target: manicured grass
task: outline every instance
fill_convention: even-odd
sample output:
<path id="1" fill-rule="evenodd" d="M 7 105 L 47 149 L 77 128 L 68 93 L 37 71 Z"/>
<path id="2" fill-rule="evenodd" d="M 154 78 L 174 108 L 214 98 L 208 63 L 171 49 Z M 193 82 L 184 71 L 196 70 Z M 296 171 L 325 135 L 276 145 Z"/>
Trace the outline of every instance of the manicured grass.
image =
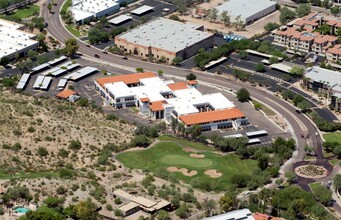
<path id="1" fill-rule="evenodd" d="M 340 164 L 340 160 L 336 158 L 334 158 L 328 162 L 334 166 L 339 165 Z"/>
<path id="2" fill-rule="evenodd" d="M 187 152 L 183 150 L 181 141 L 182 142 L 186 143 L 185 147 L 196 143 L 176 139 L 172 142 L 161 142 L 148 149 L 140 151 L 133 151 L 121 153 L 116 156 L 117 160 L 123 163 L 126 167 L 134 169 L 140 169 L 156 173 L 165 172 L 168 167 L 174 166 L 178 168 L 186 168 L 190 171 L 194 170 L 198 171 L 197 175 L 190 177 L 186 176 L 179 172 L 175 172 L 171 174 L 175 176 L 176 179 L 185 181 L 187 183 L 191 183 L 192 180 L 198 180 L 203 183 L 208 184 L 215 182 L 218 190 L 223 190 L 231 185 L 231 177 L 237 174 L 250 174 L 258 168 L 256 160 L 242 160 L 237 156 L 233 154 L 230 154 L 223 156 L 218 155 L 212 152 L 204 151 L 199 153 L 206 156 L 202 159 L 190 157 L 191 152 Z M 209 169 L 213 169 L 223 174 L 222 176 L 214 179 L 203 173 Z M 169 139 L 174 139 L 168 136 L 164 136 L 159 139 Z"/>
<path id="3" fill-rule="evenodd" d="M 12 20 L 10 21 L 16 20 L 13 18 L 20 18 L 20 19 L 32 17 L 32 16 L 37 15 L 39 14 L 39 10 L 40 10 L 39 6 L 35 5 L 32 5 L 29 7 L 16 10 L 14 14 L 8 15 L 2 15 L 1 18 L 8 20 Z"/>
<path id="4" fill-rule="evenodd" d="M 75 29 L 73 25 L 65 25 L 66 29 L 70 31 L 75 37 L 80 37 L 81 36 L 80 32 L 76 29 Z"/>
<path id="5" fill-rule="evenodd" d="M 321 185 L 322 184 L 317 182 L 315 183 L 310 183 L 309 186 L 312 190 L 313 193 L 315 194 L 316 191 L 320 189 Z"/>
<path id="6" fill-rule="evenodd" d="M 329 142 L 339 142 L 337 143 L 341 144 L 341 132 L 334 132 L 332 133 L 328 133 L 323 135 L 324 139 Z"/>
<path id="7" fill-rule="evenodd" d="M 304 160 L 307 161 L 315 161 L 316 159 L 316 157 L 312 156 L 305 156 Z"/>
<path id="8" fill-rule="evenodd" d="M 211 166 L 213 163 L 213 161 L 209 159 L 203 159 L 205 158 L 199 159 L 181 155 L 165 155 L 159 159 L 159 162 L 161 162 L 165 164 L 183 166 L 187 166 L 197 168 L 202 168 Z"/>
<path id="9" fill-rule="evenodd" d="M 66 0 L 62 8 L 60 13 L 63 14 L 61 13 L 66 13 L 68 9 L 72 4 L 72 0 Z"/>
<path id="10" fill-rule="evenodd" d="M 252 100 L 252 102 L 255 106 L 255 104 L 259 104 L 260 105 L 260 109 L 268 116 L 273 116 L 277 114 L 270 109 L 261 103 L 254 100 Z"/>
<path id="11" fill-rule="evenodd" d="M 162 136 L 161 136 L 157 139 L 164 141 L 174 141 L 184 147 L 189 147 L 200 150 L 209 151 L 215 151 L 217 150 L 213 148 L 201 143 L 189 141 L 172 137 L 173 136 L 164 135 Z"/>
<path id="12" fill-rule="evenodd" d="M 38 178 L 53 177 L 57 177 L 58 175 L 57 173 L 51 172 L 41 172 L 39 173 L 24 173 L 12 174 L 8 174 L 0 173 L 0 179 L 4 179 L 19 178 L 27 179 Z"/>

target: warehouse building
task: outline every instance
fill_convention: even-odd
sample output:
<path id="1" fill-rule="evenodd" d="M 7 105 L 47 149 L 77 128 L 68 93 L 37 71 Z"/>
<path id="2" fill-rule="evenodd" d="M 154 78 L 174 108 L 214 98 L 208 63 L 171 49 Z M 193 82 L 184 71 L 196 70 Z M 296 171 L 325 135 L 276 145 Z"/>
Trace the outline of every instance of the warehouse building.
<path id="1" fill-rule="evenodd" d="M 337 111 L 341 111 L 341 74 L 339 71 L 335 71 L 318 67 L 312 67 L 307 70 L 305 76 L 303 80 L 305 88 L 314 91 L 319 94 L 326 97 L 330 102 L 331 106 Z"/>
<path id="2" fill-rule="evenodd" d="M 35 50 L 39 46 L 39 42 L 35 40 L 36 34 L 31 33 L 23 31 L 24 25 L 2 19 L 0 19 L 0 58 L 5 57 L 11 59 L 15 58 L 16 54 L 20 55 L 24 55 L 30 50 Z"/>
<path id="3" fill-rule="evenodd" d="M 75 23 L 80 24 L 84 24 L 84 22 L 89 21 L 94 18 L 99 18 L 118 12 L 120 8 L 120 2 L 122 2 L 123 1 L 115 0 L 73 0 L 72 3 L 72 7 L 71 5 L 70 10 L 74 19 Z"/>
<path id="4" fill-rule="evenodd" d="M 277 3 L 275 1 L 265 0 L 229 0 L 217 7 L 219 16 L 223 11 L 226 11 L 230 17 L 231 22 L 234 22 L 237 16 L 241 15 L 241 19 L 245 24 L 249 24 L 275 11 L 276 11 L 276 7 Z"/>
<path id="5" fill-rule="evenodd" d="M 140 73 L 102 78 L 95 80 L 95 87 L 105 99 L 105 103 L 112 106 L 117 109 L 132 107 L 138 107 L 141 115 L 156 119 L 161 119 L 168 123 L 172 122 L 172 118 L 178 120 L 184 124 L 186 128 L 198 125 L 205 131 L 228 128 L 233 128 L 238 130 L 240 126 L 248 123 L 246 116 L 230 101 L 220 93 L 204 94 L 200 93 L 196 88 L 197 84 L 191 81 L 187 82 L 175 82 L 172 80 L 162 80 L 153 73 L 149 72 Z"/>
<path id="6" fill-rule="evenodd" d="M 152 57 L 158 59 L 163 57 L 170 62 L 177 56 L 185 59 L 196 54 L 201 47 L 205 49 L 213 47 L 213 35 L 202 31 L 204 26 L 197 25 L 192 23 L 184 23 L 164 18 L 158 18 L 120 35 L 116 36 L 115 43 L 118 47 L 128 53 L 142 57 Z"/>

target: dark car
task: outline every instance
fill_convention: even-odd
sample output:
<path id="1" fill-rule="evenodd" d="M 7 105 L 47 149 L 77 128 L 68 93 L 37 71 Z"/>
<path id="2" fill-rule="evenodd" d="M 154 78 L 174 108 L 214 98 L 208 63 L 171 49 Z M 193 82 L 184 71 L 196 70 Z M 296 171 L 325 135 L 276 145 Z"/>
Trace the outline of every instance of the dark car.
<path id="1" fill-rule="evenodd" d="M 88 44 L 86 44 L 87 47 L 92 47 Z"/>
<path id="2" fill-rule="evenodd" d="M 125 56 L 123 56 L 122 59 L 127 60 L 129 59 Z"/>
<path id="3" fill-rule="evenodd" d="M 103 51 L 104 54 L 108 54 L 108 52 L 107 51 Z"/>
<path id="4" fill-rule="evenodd" d="M 101 57 L 97 54 L 95 54 L 94 57 L 99 58 Z"/>

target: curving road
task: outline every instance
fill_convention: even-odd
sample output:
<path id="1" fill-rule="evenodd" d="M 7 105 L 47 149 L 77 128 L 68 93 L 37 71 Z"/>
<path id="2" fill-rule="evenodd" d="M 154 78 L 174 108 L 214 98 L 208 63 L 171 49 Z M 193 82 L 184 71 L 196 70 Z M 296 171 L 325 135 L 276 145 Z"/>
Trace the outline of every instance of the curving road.
<path id="1" fill-rule="evenodd" d="M 211 73 L 197 71 L 196 74 L 199 80 L 207 84 L 224 88 L 225 87 L 237 90 L 243 87 L 249 90 L 252 97 L 259 100 L 266 105 L 271 106 L 281 116 L 286 119 L 291 127 L 291 133 L 297 140 L 298 151 L 291 162 L 283 168 L 286 171 L 293 168 L 296 164 L 300 164 L 304 159 L 305 154 L 304 147 L 306 143 L 315 149 L 318 164 L 326 164 L 328 163 L 324 157 L 322 151 L 322 141 L 320 135 L 315 135 L 318 131 L 314 124 L 303 114 L 296 113 L 296 108 L 287 102 L 269 92 L 261 90 L 246 84 L 240 82 L 227 80 L 220 76 L 214 75 Z M 176 67 L 146 62 L 134 59 L 124 60 L 119 56 L 111 54 L 103 54 L 99 49 L 92 47 L 87 47 L 85 43 L 77 39 L 79 44 L 79 52 L 95 61 L 107 62 L 107 63 L 117 67 L 128 68 L 133 68 L 140 67 L 148 71 L 155 71 L 162 69 L 167 75 L 171 75 L 179 77 L 185 77 L 189 72 L 189 70 Z M 47 4 L 44 4 L 41 15 L 43 16 L 48 24 L 47 31 L 59 41 L 63 43 L 67 38 L 74 38 L 64 27 L 60 19 L 59 12 L 64 0 L 56 0 L 57 5 L 53 9 L 56 13 L 50 14 L 47 9 Z M 303 181 L 298 184 L 303 188 L 309 190 L 308 182 Z M 334 203 L 334 209 L 341 214 L 341 208 L 338 204 Z M 300 138 L 300 133 L 309 134 L 307 139 Z M 94 57 L 95 54 L 99 54 L 100 60 Z M 332 175 L 331 175 L 326 178 L 332 179 Z M 47 0 L 48 4 L 51 0 Z"/>

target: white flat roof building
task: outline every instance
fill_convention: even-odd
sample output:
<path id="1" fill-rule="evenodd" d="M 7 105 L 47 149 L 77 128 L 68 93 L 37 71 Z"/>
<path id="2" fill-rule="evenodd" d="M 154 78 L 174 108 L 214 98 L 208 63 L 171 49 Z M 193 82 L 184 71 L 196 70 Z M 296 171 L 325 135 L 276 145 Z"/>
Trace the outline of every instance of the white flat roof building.
<path id="1" fill-rule="evenodd" d="M 250 23 L 263 17 L 275 11 L 276 9 L 276 4 L 278 4 L 274 1 L 266 0 L 229 0 L 215 8 L 218 9 L 218 14 L 220 15 L 223 11 L 227 11 L 228 15 L 230 16 L 231 22 L 234 22 L 237 16 L 241 15 L 241 19 L 245 24 Z"/>
<path id="2" fill-rule="evenodd" d="M 130 16 L 125 15 L 121 15 L 119 16 L 114 18 L 110 20 L 109 19 L 109 23 L 116 25 L 120 24 L 124 22 L 132 19 L 132 17 Z"/>
<path id="3" fill-rule="evenodd" d="M 9 59 L 14 58 L 16 53 L 20 53 L 18 54 L 24 53 L 31 49 L 35 49 L 39 44 L 40 43 L 33 39 L 36 37 L 36 34 L 31 33 L 23 31 L 24 26 L 20 24 L 2 19 L 0 19 L 0 58 L 4 57 L 8 57 Z"/>
<path id="4" fill-rule="evenodd" d="M 138 15 L 139 15 L 143 14 L 154 9 L 155 8 L 147 5 L 144 5 L 130 12 L 133 14 Z"/>
<path id="5" fill-rule="evenodd" d="M 120 5 L 118 1 L 116 0 L 73 0 L 72 5 L 70 8 L 70 10 L 76 23 L 80 22 L 81 23 L 94 17 L 99 18 L 119 11 Z"/>
<path id="6" fill-rule="evenodd" d="M 204 218 L 201 220 L 255 220 L 255 219 L 252 215 L 251 211 L 248 209 L 240 209 L 242 210 L 237 210 L 229 212 L 215 216 Z"/>
<path id="7" fill-rule="evenodd" d="M 339 71 L 335 71 L 323 68 L 317 67 L 316 66 L 311 68 L 306 71 L 305 77 L 316 82 L 322 82 L 325 84 L 327 84 L 332 87 L 332 86 L 337 85 L 335 84 L 341 85 L 341 74 Z"/>
<path id="8" fill-rule="evenodd" d="M 136 55 L 143 56 L 147 56 L 148 50 L 142 51 L 142 48 L 151 48 L 151 55 L 153 54 L 156 59 L 158 55 L 168 56 L 166 55 L 171 53 L 174 57 L 177 56 L 189 57 L 195 55 L 200 48 L 208 48 L 213 46 L 213 35 L 200 30 L 204 27 L 202 26 L 191 23 L 184 23 L 160 17 L 154 20 L 150 21 L 127 32 L 120 35 L 116 36 L 115 41 L 118 47 L 126 49 Z M 182 52 L 186 50 L 186 55 L 179 54 Z M 141 51 L 134 51 L 136 47 Z"/>

